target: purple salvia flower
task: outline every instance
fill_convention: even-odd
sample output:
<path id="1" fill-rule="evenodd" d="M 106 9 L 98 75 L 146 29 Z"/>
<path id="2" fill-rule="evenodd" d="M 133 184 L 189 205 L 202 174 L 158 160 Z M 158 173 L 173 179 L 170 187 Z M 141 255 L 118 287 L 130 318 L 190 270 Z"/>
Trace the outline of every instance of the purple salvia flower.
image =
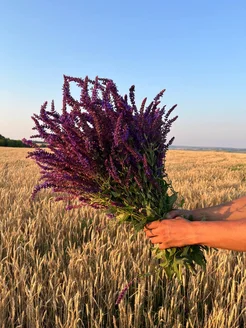
<path id="1" fill-rule="evenodd" d="M 144 112 L 145 106 L 147 99 L 147 97 L 143 99 L 140 109 L 140 116 L 142 116 Z"/>
<path id="2" fill-rule="evenodd" d="M 52 187 L 56 187 L 55 186 L 53 183 L 47 182 L 45 182 L 35 187 L 33 192 L 32 195 L 32 199 L 34 199 L 34 198 L 37 193 L 38 192 L 42 189 L 47 189 Z"/>
<path id="3" fill-rule="evenodd" d="M 39 138 L 39 134 L 34 135 L 30 136 L 30 138 Z"/>
<path id="4" fill-rule="evenodd" d="M 132 167 L 129 167 L 125 181 L 126 186 L 130 186 L 129 185 L 132 175 Z"/>
<path id="5" fill-rule="evenodd" d="M 115 304 L 118 305 L 119 305 L 119 304 L 125 295 L 129 288 L 133 283 L 135 279 L 134 279 L 128 283 L 123 289 L 120 293 L 117 299 Z"/>
<path id="6" fill-rule="evenodd" d="M 137 112 L 137 108 L 135 102 L 135 87 L 136 86 L 132 85 L 129 90 L 129 96 L 132 106 L 133 109 L 136 114 Z M 126 104 L 127 102 L 127 97 L 126 99 Z"/>
<path id="7" fill-rule="evenodd" d="M 157 112 L 156 113 L 153 121 L 151 125 L 151 131 L 155 131 L 159 129 L 163 124 L 162 117 L 164 113 L 165 109 L 165 105 L 162 109 Z M 158 132 L 159 134 L 159 131 Z"/>
<path id="8" fill-rule="evenodd" d="M 134 179 L 137 184 L 142 191 L 143 189 L 143 187 L 140 181 L 139 180 L 135 175 L 134 178 Z"/>
<path id="9" fill-rule="evenodd" d="M 97 209 L 106 209 L 106 206 L 102 205 L 98 203 L 97 203 L 90 204 L 91 207 Z"/>
<path id="10" fill-rule="evenodd" d="M 88 90 L 88 76 L 86 76 L 83 82 L 83 87 L 81 93 L 81 101 L 84 105 L 88 105 L 91 101 Z"/>
<path id="11" fill-rule="evenodd" d="M 123 207 L 122 203 L 114 201 L 112 201 L 109 203 L 113 206 L 118 207 Z"/>
<path id="12" fill-rule="evenodd" d="M 143 159 L 144 169 L 147 176 L 150 177 L 152 175 L 150 171 L 146 156 L 144 153 Z"/>
<path id="13" fill-rule="evenodd" d="M 172 123 L 179 117 L 177 116 L 174 117 L 170 120 L 168 122 L 168 126 L 171 127 Z"/>
<path id="14" fill-rule="evenodd" d="M 60 200 L 66 201 L 70 201 L 76 199 L 76 196 L 68 196 L 70 197 L 66 196 L 58 196 L 60 197 L 56 197 L 55 200 L 56 201 L 62 201 Z"/>
<path id="15" fill-rule="evenodd" d="M 99 90 L 98 76 L 96 76 L 93 89 L 92 94 L 92 102 L 96 102 L 96 101 L 98 98 L 98 88 Z"/>
<path id="16" fill-rule="evenodd" d="M 107 213 L 109 214 L 106 214 L 106 217 L 109 219 L 115 219 L 115 215 L 111 213 Z"/>
<path id="17" fill-rule="evenodd" d="M 142 160 L 142 156 L 130 146 L 128 144 L 124 143 L 124 147 L 126 148 L 136 161 L 136 162 L 140 162 Z"/>
<path id="18" fill-rule="evenodd" d="M 45 103 L 41 106 L 40 113 L 41 116 L 45 114 L 46 114 L 46 110 L 48 102 L 46 101 L 47 102 L 43 102 Z"/>
<path id="19" fill-rule="evenodd" d="M 156 143 L 161 145 L 157 157 L 161 175 L 161 162 L 165 155 L 168 145 L 164 144 L 173 120 L 167 120 L 165 125 L 161 120 L 162 114 L 158 108 L 159 98 L 163 95 L 163 90 L 155 97 L 154 101 L 145 109 L 146 98 L 143 101 L 138 114 L 135 102 L 134 85 L 129 89 L 130 107 L 127 97 L 121 97 L 114 82 L 109 79 L 97 78 L 93 81 L 88 78 L 80 79 L 64 75 L 63 96 L 63 110 L 60 116 L 56 111 L 52 100 L 50 111 L 47 111 L 47 101 L 41 106 L 40 115 L 33 114 L 33 118 L 35 125 L 34 129 L 38 132 L 37 136 L 43 139 L 49 150 L 48 152 L 36 150 L 28 155 L 36 160 L 41 169 L 41 183 L 36 190 L 50 187 L 56 192 L 64 192 L 79 198 L 88 193 L 92 194 L 100 191 L 100 186 L 97 177 L 101 177 L 101 180 L 110 178 L 121 185 L 123 180 L 126 186 L 133 177 L 140 188 L 142 188 L 141 180 L 138 170 L 138 163 L 143 161 L 144 149 L 150 143 Z M 80 101 L 75 100 L 72 96 L 70 90 L 70 83 L 76 83 L 81 89 Z M 145 170 L 152 184 L 152 168 L 145 164 Z M 92 87 L 92 96 L 89 95 L 90 84 Z M 85 203 L 90 202 L 90 196 Z M 126 173 L 125 168 L 130 169 Z M 67 106 L 71 107 L 69 112 Z"/>
<path id="20" fill-rule="evenodd" d="M 175 106 L 172 106 L 166 114 L 165 117 L 165 122 L 166 122 L 170 115 L 177 106 L 177 104 L 173 105 Z"/>
<path id="21" fill-rule="evenodd" d="M 114 133 L 114 142 L 117 147 L 121 142 L 122 144 L 121 135 L 121 128 L 123 115 L 123 111 L 118 117 L 116 124 L 115 130 Z"/>
<path id="22" fill-rule="evenodd" d="M 88 203 L 80 203 L 82 204 L 74 205 L 68 205 L 64 208 L 67 210 L 70 210 L 80 208 L 84 206 L 89 205 Z"/>
<path id="23" fill-rule="evenodd" d="M 23 143 L 30 147 L 35 148 L 39 146 L 33 142 L 33 141 L 25 139 L 24 137 L 22 140 Z"/>
<path id="24" fill-rule="evenodd" d="M 173 136 L 169 141 L 167 145 L 167 147 L 168 149 L 170 145 L 171 146 L 175 138 Z"/>
<path id="25" fill-rule="evenodd" d="M 67 96 L 70 95 L 69 84 L 69 83 L 65 75 L 62 77 L 64 77 L 63 92 L 63 109 L 62 107 L 63 114 L 65 114 L 67 110 Z"/>
<path id="26" fill-rule="evenodd" d="M 121 184 L 121 180 L 118 174 L 117 170 L 113 161 L 112 157 L 110 155 L 110 171 L 111 175 L 114 179 L 116 181 Z"/>
<path id="27" fill-rule="evenodd" d="M 99 147 L 100 147 L 102 151 L 104 151 L 103 136 L 102 124 L 101 123 L 99 120 L 99 116 L 95 113 L 96 112 L 90 111 L 90 113 L 93 119 L 93 124 L 94 124 L 98 139 Z"/>
<path id="28" fill-rule="evenodd" d="M 53 114 L 56 113 L 55 108 L 54 100 L 52 100 L 51 103 L 51 111 Z"/>
<path id="29" fill-rule="evenodd" d="M 154 99 L 154 101 L 156 104 L 163 95 L 166 90 L 167 89 L 164 89 L 162 90 L 158 93 Z"/>
<path id="30" fill-rule="evenodd" d="M 152 109 L 154 102 L 152 101 L 147 107 L 144 113 L 144 116 L 147 117 L 150 113 Z"/>

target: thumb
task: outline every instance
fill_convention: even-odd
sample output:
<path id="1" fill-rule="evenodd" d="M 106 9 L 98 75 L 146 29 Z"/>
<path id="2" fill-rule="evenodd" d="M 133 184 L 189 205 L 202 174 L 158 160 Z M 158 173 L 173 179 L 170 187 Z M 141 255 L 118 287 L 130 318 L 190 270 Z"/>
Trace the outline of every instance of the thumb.
<path id="1" fill-rule="evenodd" d="M 176 217 L 181 215 L 181 211 L 179 210 L 174 210 L 170 211 L 170 212 L 166 214 L 166 219 L 172 219 Z"/>

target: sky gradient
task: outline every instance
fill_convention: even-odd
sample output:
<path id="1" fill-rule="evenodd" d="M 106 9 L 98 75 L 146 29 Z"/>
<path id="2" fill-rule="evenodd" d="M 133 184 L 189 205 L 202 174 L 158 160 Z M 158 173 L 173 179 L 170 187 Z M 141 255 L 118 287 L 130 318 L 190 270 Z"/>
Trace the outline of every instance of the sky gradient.
<path id="1" fill-rule="evenodd" d="M 169 107 L 177 103 L 176 113 L 179 117 L 170 133 L 170 137 L 175 136 L 174 145 L 246 148 L 246 2 L 226 0 L 189 1 L 144 1 L 121 1 L 45 0 L 41 1 L 25 0 L 0 1 L 0 134 L 13 139 L 29 138 L 33 133 L 31 115 L 39 112 L 42 103 L 54 99 L 58 112 L 61 108 L 62 94 L 63 74 L 82 78 L 87 75 L 93 79 L 96 75 L 113 79 L 122 95 L 128 92 L 130 86 L 135 83 L 137 104 L 147 95 L 149 102 L 162 88 L 167 90 L 161 102 Z"/>

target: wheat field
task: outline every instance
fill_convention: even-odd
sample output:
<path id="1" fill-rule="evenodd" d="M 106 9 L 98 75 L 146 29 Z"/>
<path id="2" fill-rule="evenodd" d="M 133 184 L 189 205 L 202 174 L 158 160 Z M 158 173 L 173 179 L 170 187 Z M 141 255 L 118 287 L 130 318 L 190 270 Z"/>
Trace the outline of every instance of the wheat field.
<path id="1" fill-rule="evenodd" d="M 31 159 L 25 159 L 28 149 L 0 148 L 0 328 L 51 328 L 55 327 L 72 328 L 82 327 L 89 328 L 162 328 L 180 328 L 184 327 L 199 328 L 246 328 L 246 253 L 212 249 L 206 254 L 207 262 L 206 273 L 199 269 L 196 275 L 188 275 L 184 272 L 183 281 L 186 288 L 182 290 L 176 279 L 167 280 L 163 273 L 157 274 L 154 270 L 158 263 L 151 257 L 150 244 L 142 232 L 136 235 L 127 225 L 120 225 L 108 219 L 102 212 L 87 207 L 83 209 L 64 210 L 64 202 L 53 202 L 53 195 L 48 192 L 40 192 L 34 202 L 30 200 L 31 192 L 39 177 L 39 169 Z M 210 206 L 237 198 L 246 194 L 246 154 L 169 150 L 166 163 L 167 171 L 175 189 L 185 200 L 184 207 L 188 209 Z M 133 281 L 127 293 L 119 305 L 114 305 L 119 293 L 129 281 Z M 138 279 L 138 274 L 151 273 Z"/>

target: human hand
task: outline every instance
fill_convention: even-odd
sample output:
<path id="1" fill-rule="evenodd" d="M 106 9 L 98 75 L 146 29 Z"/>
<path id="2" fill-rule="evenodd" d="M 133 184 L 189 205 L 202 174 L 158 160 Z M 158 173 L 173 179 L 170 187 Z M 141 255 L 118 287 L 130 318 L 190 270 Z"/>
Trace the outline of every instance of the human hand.
<path id="1" fill-rule="evenodd" d="M 146 236 L 153 244 L 159 244 L 159 248 L 162 250 L 163 249 L 175 247 L 182 247 L 187 245 L 191 245 L 195 243 L 195 232 L 193 228 L 193 223 L 181 217 L 177 217 L 174 219 L 166 219 L 159 221 L 154 221 L 146 225 L 144 229 Z"/>

